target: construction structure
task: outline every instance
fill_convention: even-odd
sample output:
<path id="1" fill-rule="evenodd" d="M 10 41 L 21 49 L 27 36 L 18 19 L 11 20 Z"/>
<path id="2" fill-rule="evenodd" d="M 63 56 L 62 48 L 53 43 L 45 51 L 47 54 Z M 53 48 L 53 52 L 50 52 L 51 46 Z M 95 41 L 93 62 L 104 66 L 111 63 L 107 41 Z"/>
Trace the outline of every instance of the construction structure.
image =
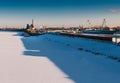
<path id="1" fill-rule="evenodd" d="M 92 25 L 90 21 L 91 20 L 87 20 L 87 21 L 84 26 L 85 29 L 92 29 Z"/>
<path id="2" fill-rule="evenodd" d="M 109 30 L 109 26 L 108 28 L 106 24 L 107 23 L 105 18 L 104 17 L 102 24 L 100 28 L 100 30 Z"/>

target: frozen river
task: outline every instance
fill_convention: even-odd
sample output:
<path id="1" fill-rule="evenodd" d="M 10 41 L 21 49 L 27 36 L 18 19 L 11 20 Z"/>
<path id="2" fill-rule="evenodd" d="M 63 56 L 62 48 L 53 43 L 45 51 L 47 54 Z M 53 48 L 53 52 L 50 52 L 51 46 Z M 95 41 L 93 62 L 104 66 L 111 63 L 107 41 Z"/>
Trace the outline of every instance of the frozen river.
<path id="1" fill-rule="evenodd" d="M 55 64 L 46 57 L 32 57 L 24 56 L 23 52 L 26 50 L 23 45 L 22 41 L 21 40 L 22 37 L 18 36 L 16 36 L 17 32 L 0 32 L 0 83 L 72 83 L 72 80 L 68 79 L 66 74 L 64 73 L 54 65 Z M 34 53 L 34 50 L 33 51 Z"/>
<path id="2" fill-rule="evenodd" d="M 77 38 L 73 38 L 54 35 L 49 35 L 51 34 L 38 36 L 30 37 L 23 37 L 18 35 L 21 33 L 15 32 L 0 32 L 0 83 L 119 83 L 120 81 L 119 76 L 120 78 L 120 64 L 119 60 L 114 60 L 104 57 L 110 55 L 118 58 L 120 55 L 119 51 L 120 47 L 114 45 L 110 43 L 96 41 L 87 39 Z M 99 55 L 101 56 L 97 56 L 97 54 Z M 94 53 L 97 52 L 96 54 Z"/>

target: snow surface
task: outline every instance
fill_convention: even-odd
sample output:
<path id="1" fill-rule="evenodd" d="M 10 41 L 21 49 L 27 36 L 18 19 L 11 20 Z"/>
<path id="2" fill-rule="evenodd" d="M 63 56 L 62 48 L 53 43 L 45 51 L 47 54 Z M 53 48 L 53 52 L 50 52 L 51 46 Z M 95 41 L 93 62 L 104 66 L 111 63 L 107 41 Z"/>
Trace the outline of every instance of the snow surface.
<path id="1" fill-rule="evenodd" d="M 37 36 L 26 37 L 18 36 L 22 33 L 16 32 L 0 32 L 0 41 L 1 39 L 0 46 L 0 75 L 0 83 L 120 83 L 120 64 L 119 60 L 120 56 L 119 49 L 120 51 L 120 46 L 117 46 L 109 42 L 105 42 L 88 39 L 80 38 L 76 38 L 64 36 L 48 34 Z"/>

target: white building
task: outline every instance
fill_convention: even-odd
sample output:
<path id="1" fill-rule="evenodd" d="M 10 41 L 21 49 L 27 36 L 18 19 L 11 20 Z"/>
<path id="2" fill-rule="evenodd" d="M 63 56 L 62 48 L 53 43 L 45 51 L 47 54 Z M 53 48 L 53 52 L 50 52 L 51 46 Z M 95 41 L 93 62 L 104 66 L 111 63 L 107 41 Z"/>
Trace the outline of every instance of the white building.
<path id="1" fill-rule="evenodd" d="M 120 31 L 117 31 L 117 32 L 113 34 L 112 41 L 113 43 L 120 44 Z"/>

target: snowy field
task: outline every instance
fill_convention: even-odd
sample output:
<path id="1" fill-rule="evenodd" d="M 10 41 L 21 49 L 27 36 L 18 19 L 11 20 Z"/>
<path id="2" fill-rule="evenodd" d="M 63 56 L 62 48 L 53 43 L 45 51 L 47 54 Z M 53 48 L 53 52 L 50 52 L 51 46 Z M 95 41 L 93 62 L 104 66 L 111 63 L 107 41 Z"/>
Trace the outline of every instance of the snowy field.
<path id="1" fill-rule="evenodd" d="M 120 46 L 117 46 L 109 42 L 103 42 L 89 39 L 79 38 L 74 38 L 65 36 L 53 35 L 49 34 L 37 36 L 30 37 L 26 37 L 18 36 L 22 33 L 14 32 L 0 32 L 0 61 L 0 83 L 120 83 L 120 51 Z"/>

